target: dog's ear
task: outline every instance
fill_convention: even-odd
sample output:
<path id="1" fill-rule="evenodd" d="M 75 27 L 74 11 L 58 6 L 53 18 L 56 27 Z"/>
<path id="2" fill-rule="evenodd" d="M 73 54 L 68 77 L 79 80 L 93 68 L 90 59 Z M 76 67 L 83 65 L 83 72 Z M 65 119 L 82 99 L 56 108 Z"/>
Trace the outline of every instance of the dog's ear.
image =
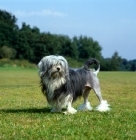
<path id="1" fill-rule="evenodd" d="M 69 78 L 69 68 L 67 60 L 65 58 L 65 74 L 67 75 L 65 75 L 68 80 Z"/>
<path id="2" fill-rule="evenodd" d="M 38 73 L 40 77 L 42 77 L 46 71 L 44 65 L 43 60 L 41 60 L 38 64 L 39 72 Z"/>

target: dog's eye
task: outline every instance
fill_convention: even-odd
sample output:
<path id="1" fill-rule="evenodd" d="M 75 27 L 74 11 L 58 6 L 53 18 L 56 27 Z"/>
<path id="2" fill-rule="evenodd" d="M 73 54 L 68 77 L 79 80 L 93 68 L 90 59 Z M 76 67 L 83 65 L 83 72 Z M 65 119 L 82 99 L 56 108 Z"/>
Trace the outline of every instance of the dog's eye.
<path id="1" fill-rule="evenodd" d="M 62 66 L 62 63 L 58 64 L 61 66 Z"/>
<path id="2" fill-rule="evenodd" d="M 49 64 L 48 69 L 50 69 L 54 66 L 52 65 L 50 65 Z"/>

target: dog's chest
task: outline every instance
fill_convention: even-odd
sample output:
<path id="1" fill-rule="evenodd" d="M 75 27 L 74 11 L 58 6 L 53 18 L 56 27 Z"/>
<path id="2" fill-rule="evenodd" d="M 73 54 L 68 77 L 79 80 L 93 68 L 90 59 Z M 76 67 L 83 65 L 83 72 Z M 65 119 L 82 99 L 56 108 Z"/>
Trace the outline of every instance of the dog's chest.
<path id="1" fill-rule="evenodd" d="M 43 81 L 46 86 L 46 90 L 47 98 L 51 100 L 52 100 L 52 99 L 54 96 L 55 92 L 54 91 L 64 84 L 65 84 L 66 80 L 64 78 L 52 79 L 44 78 Z"/>

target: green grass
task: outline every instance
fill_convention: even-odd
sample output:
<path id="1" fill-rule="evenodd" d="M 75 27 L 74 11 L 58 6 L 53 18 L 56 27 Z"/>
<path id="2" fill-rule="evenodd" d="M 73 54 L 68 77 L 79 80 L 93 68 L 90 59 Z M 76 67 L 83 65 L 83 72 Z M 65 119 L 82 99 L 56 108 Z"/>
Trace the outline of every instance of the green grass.
<path id="1" fill-rule="evenodd" d="M 34 69 L 6 68 L 0 68 L 0 140 L 135 140 L 136 136 L 136 72 L 100 72 L 98 75 L 100 79 L 101 87 L 104 100 L 105 99 L 110 103 L 111 107 L 111 111 L 106 113 L 102 113 L 94 111 L 88 112 L 79 112 L 73 115 L 64 115 L 61 113 L 50 113 L 50 109 L 47 105 L 45 98 L 42 94 L 40 90 L 39 83 L 39 78 L 37 72 L 38 71 Z M 98 99 L 91 90 L 90 98 L 91 104 L 94 108 L 98 103 Z M 73 105 L 75 108 L 82 103 L 82 99 L 78 99 Z"/>

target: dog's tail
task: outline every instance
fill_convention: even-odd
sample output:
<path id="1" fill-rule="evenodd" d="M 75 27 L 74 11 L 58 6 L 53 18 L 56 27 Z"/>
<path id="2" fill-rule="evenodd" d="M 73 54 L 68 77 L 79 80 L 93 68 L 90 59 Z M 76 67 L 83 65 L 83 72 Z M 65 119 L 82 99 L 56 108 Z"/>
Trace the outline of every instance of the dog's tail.
<path id="1" fill-rule="evenodd" d="M 94 58 L 90 58 L 90 59 L 86 61 L 84 65 L 84 69 L 89 70 L 87 71 L 91 71 L 97 75 L 100 70 L 100 65 L 98 61 L 99 60 L 97 60 Z M 94 64 L 98 66 L 97 70 L 92 69 L 89 67 L 93 64 Z"/>

